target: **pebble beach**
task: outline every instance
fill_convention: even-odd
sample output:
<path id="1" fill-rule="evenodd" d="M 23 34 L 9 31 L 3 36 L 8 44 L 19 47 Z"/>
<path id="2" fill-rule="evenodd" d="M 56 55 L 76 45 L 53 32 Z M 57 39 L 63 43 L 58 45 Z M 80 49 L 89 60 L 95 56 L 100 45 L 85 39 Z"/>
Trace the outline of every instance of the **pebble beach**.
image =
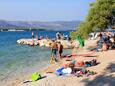
<path id="1" fill-rule="evenodd" d="M 91 60 L 95 58 L 99 63 L 98 65 L 86 68 L 89 70 L 94 71 L 98 74 L 96 74 L 91 76 L 87 76 L 79 77 L 73 75 L 61 76 L 56 76 L 53 72 L 60 67 L 65 63 L 67 63 L 67 58 L 65 58 L 61 61 L 57 63 L 53 64 L 50 64 L 49 66 L 37 71 L 34 72 L 38 72 L 43 76 L 45 77 L 37 81 L 33 82 L 22 83 L 26 80 L 30 80 L 31 75 L 28 75 L 28 77 L 22 78 L 15 80 L 7 85 L 8 86 L 77 86 L 75 85 L 82 86 L 114 86 L 115 82 L 115 57 L 114 59 L 115 54 L 115 50 L 107 50 L 109 51 L 96 52 L 91 55 L 95 56 L 97 57 L 91 57 L 77 56 L 74 58 L 78 61 L 84 61 Z M 87 49 L 88 47 L 95 46 L 96 44 L 96 40 L 87 40 L 85 43 L 86 46 L 82 49 L 78 51 L 77 50 L 77 54 L 83 54 L 90 53 Z"/>

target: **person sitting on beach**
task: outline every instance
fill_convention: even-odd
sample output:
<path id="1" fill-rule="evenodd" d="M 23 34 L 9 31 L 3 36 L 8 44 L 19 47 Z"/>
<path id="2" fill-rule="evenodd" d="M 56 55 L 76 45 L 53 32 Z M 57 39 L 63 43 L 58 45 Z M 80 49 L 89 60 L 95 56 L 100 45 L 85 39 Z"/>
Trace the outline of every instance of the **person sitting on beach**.
<path id="1" fill-rule="evenodd" d="M 107 45 L 109 50 L 110 46 L 111 48 L 112 43 L 110 39 L 112 38 L 109 36 L 107 36 L 107 38 L 105 42 Z"/>
<path id="2" fill-rule="evenodd" d="M 62 59 L 63 47 L 64 46 L 60 43 L 62 42 L 58 42 L 58 53 L 59 59 Z"/>
<path id="3" fill-rule="evenodd" d="M 108 47 L 109 47 L 105 41 L 102 45 L 102 49 L 103 51 L 107 51 Z"/>
<path id="4" fill-rule="evenodd" d="M 107 34 L 106 35 L 110 37 L 111 37 L 111 35 L 109 31 L 105 33 Z"/>
<path id="5" fill-rule="evenodd" d="M 99 35 L 99 41 L 97 43 L 97 51 L 102 50 L 102 46 L 104 42 L 104 39 L 101 33 Z"/>
<path id="6" fill-rule="evenodd" d="M 56 39 L 58 40 L 62 39 L 60 38 L 62 37 L 60 32 L 56 33 Z"/>
<path id="7" fill-rule="evenodd" d="M 111 45 L 111 49 L 115 49 L 115 34 L 114 34 L 111 40 L 112 44 Z"/>
<path id="8" fill-rule="evenodd" d="M 53 60 L 57 61 L 57 52 L 58 46 L 56 42 L 56 41 L 53 40 L 53 42 L 51 46 L 51 50 L 52 54 L 51 59 L 55 59 Z"/>

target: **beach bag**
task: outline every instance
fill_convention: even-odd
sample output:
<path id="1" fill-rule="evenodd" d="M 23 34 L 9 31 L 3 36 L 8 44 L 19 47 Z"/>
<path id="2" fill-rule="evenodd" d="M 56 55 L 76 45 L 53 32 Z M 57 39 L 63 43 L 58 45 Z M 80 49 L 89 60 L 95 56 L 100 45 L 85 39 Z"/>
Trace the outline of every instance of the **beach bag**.
<path id="1" fill-rule="evenodd" d="M 97 65 L 97 61 L 98 60 L 94 59 L 91 61 L 91 66 L 93 66 Z"/>
<path id="2" fill-rule="evenodd" d="M 31 75 L 31 79 L 32 81 L 36 81 L 40 79 L 41 79 L 41 74 L 40 74 L 36 72 L 37 73 L 34 73 Z"/>
<path id="3" fill-rule="evenodd" d="M 91 67 L 92 65 L 91 66 L 91 61 L 86 61 L 85 64 L 86 67 Z"/>

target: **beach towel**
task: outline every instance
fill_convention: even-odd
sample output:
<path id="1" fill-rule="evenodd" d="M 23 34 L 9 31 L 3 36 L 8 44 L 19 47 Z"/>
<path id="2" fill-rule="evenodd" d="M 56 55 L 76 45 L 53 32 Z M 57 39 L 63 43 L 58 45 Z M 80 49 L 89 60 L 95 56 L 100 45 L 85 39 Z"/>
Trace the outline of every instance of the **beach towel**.
<path id="1" fill-rule="evenodd" d="M 63 74 L 62 71 L 64 68 L 65 67 L 62 67 L 58 69 L 55 71 L 55 73 L 57 76 L 61 76 Z"/>
<path id="2" fill-rule="evenodd" d="M 71 74 L 72 73 L 72 69 L 70 68 L 66 68 L 62 70 L 62 73 L 65 74 Z"/>

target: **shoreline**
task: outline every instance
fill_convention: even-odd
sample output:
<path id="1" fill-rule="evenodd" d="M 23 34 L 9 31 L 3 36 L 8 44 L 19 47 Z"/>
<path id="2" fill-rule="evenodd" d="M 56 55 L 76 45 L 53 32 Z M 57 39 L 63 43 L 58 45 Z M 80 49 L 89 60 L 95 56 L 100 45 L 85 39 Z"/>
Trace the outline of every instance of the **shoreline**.
<path id="1" fill-rule="evenodd" d="M 14 86 L 18 84 L 16 83 L 21 83 L 26 80 L 28 80 L 29 76 L 30 77 L 32 73 L 33 72 L 29 73 L 25 76 L 23 76 L 16 78 L 12 83 L 12 80 L 9 84 L 8 82 L 8 85 L 5 86 Z M 58 68 L 54 66 L 58 66 L 59 69 L 60 65 L 59 63 L 53 64 L 51 64 L 48 62 L 49 63 L 48 66 L 43 67 L 38 69 L 38 67 L 35 72 L 38 72 L 43 74 L 46 73 L 46 72 L 48 68 L 52 69 L 53 66 L 54 69 L 52 70 L 56 70 Z M 68 49 L 71 50 L 71 54 L 72 53 L 72 49 Z M 83 52 L 83 50 L 79 50 L 80 53 L 80 51 Z M 67 50 L 66 48 L 65 50 Z M 77 52 L 78 52 L 78 51 L 77 50 Z M 64 61 L 63 60 L 63 62 L 64 62 Z M 61 66 L 62 66 L 62 65 L 61 64 Z"/>
<path id="2" fill-rule="evenodd" d="M 58 65 L 59 63 L 56 63 L 56 64 L 50 64 L 50 61 L 47 61 L 42 63 L 46 63 L 46 65 L 42 67 L 39 67 L 36 65 L 32 67 L 32 70 L 29 71 L 27 73 L 25 73 L 25 75 L 24 74 L 21 74 L 21 76 L 19 74 L 18 77 L 15 77 L 13 79 L 11 78 L 11 80 L 8 82 L 8 84 L 5 84 L 5 86 L 17 86 L 17 83 L 22 83 L 23 81 L 25 81 L 25 80 L 29 80 L 29 77 L 31 77 L 31 74 L 35 72 L 39 72 L 39 73 L 44 74 L 47 71 L 48 68 L 52 67 L 52 66 L 55 67 L 55 65 Z M 65 53 L 67 53 L 67 51 L 71 51 L 71 49 L 65 49 L 64 51 L 65 51 Z M 0 85 L 3 85 L 4 83 Z M 15 85 L 16 82 L 16 85 Z M 23 75 L 24 75 L 24 76 Z M 19 77 L 20 76 L 20 77 Z M 5 82 L 6 83 L 6 82 Z"/>
<path id="3" fill-rule="evenodd" d="M 17 86 L 21 83 L 22 83 L 27 80 L 27 81 L 30 80 L 31 74 L 35 72 L 40 72 L 38 73 L 43 74 L 42 77 L 49 69 L 50 67 L 50 70 L 53 66 L 54 69 L 52 70 L 56 69 L 56 68 L 62 66 L 58 63 L 52 64 L 49 63 L 49 64 L 44 67 L 43 67 L 36 69 L 37 70 L 33 72 L 29 72 L 24 76 L 16 77 L 18 78 L 14 77 L 17 79 L 15 79 L 12 81 L 11 81 L 7 84 L 4 86 Z M 56 66 L 57 66 L 58 67 L 56 67 Z"/>
<path id="4" fill-rule="evenodd" d="M 35 82 L 26 83 L 22 83 L 23 81 L 24 80 L 28 80 L 30 76 L 29 74 L 27 78 L 26 76 L 26 79 L 21 80 L 16 80 L 12 82 L 10 82 L 12 83 L 6 86 L 52 86 L 54 83 L 54 86 L 63 86 L 67 84 L 67 86 L 76 86 L 77 83 L 78 85 L 79 86 L 87 86 L 84 84 L 86 84 L 85 80 L 89 79 L 87 80 L 91 80 L 89 82 L 92 80 L 96 80 L 95 79 L 100 76 L 111 76 L 111 75 L 115 76 L 115 72 L 107 73 L 105 72 L 107 71 L 105 71 L 109 64 L 113 63 L 115 62 L 115 58 L 112 58 L 115 56 L 114 52 L 115 52 L 114 50 L 110 50 L 108 51 L 100 52 L 96 52 L 96 53 L 92 55 L 98 55 L 98 57 L 94 57 L 100 62 L 100 64 L 92 67 L 87 68 L 87 69 L 92 70 L 97 72 L 97 74 L 89 77 L 81 77 L 79 78 L 74 76 L 58 77 L 57 79 L 57 76 L 51 73 L 45 73 L 48 71 L 54 71 L 58 68 L 63 65 L 64 62 L 68 62 L 64 60 L 67 58 L 64 58 L 60 63 L 52 64 L 48 64 L 48 66 L 36 71 L 34 72 L 38 72 L 41 73 L 42 76 L 47 76 L 47 77 L 42 79 Z M 89 52 L 85 49 L 89 46 L 93 46 L 95 45 L 94 43 L 96 42 L 87 41 L 86 47 L 83 49 L 81 49 L 79 53 L 84 53 Z M 82 61 L 86 61 L 92 59 L 94 58 L 92 57 L 84 57 L 80 56 L 77 58 L 75 58 L 79 61 L 84 60 Z M 107 78 L 107 79 L 110 83 L 110 79 Z M 94 84 L 90 86 L 95 86 L 95 84 Z M 106 79 L 103 77 L 102 77 L 102 79 Z M 114 78 L 113 82 L 115 80 Z M 109 86 L 108 84 L 107 86 Z M 111 86 L 113 86 L 112 84 Z M 108 57 L 110 58 L 107 58 Z M 52 82 L 53 81 L 55 82 Z"/>

